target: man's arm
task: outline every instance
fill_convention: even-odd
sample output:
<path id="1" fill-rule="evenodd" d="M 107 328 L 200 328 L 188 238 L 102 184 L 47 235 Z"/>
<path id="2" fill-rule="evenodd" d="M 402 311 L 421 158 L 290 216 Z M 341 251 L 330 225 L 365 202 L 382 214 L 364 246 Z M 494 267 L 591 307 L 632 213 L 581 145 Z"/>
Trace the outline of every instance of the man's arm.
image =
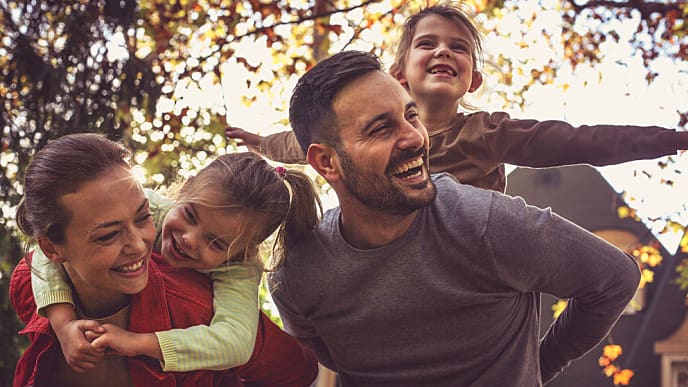
<path id="1" fill-rule="evenodd" d="M 607 242 L 550 211 L 529 206 L 521 199 L 493 193 L 489 218 L 485 234 L 486 243 L 493 260 L 497 276 L 507 285 L 524 292 L 534 291 L 547 293 L 569 300 L 568 307 L 550 327 L 540 343 L 541 374 L 543 382 L 550 380 L 572 361 L 580 357 L 596 346 L 608 333 L 634 295 L 640 279 L 639 267 L 632 258 Z"/>
<path id="2" fill-rule="evenodd" d="M 287 288 L 283 281 L 283 271 L 277 271 L 268 276 L 269 289 L 271 289 L 271 295 L 277 307 L 284 326 L 285 331 L 295 337 L 314 352 L 320 363 L 333 371 L 337 371 L 336 365 L 331 356 L 329 351 L 317 332 L 314 326 L 310 323 L 306 317 L 299 313 L 297 304 L 291 298 L 288 293 Z"/>

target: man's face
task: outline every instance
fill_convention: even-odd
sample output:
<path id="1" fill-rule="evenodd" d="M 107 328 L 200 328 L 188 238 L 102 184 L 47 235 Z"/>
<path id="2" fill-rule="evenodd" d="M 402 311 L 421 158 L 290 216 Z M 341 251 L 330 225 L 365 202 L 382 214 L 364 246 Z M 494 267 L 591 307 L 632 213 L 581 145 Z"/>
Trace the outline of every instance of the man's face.
<path id="1" fill-rule="evenodd" d="M 333 107 L 337 120 L 342 146 L 337 150 L 343 185 L 355 200 L 370 208 L 403 215 L 428 205 L 435 199 L 436 191 L 430 179 L 427 165 L 429 142 L 427 131 L 419 119 L 416 104 L 398 82 L 389 75 L 380 71 L 375 71 L 358 78 L 342 89 L 333 101 Z"/>

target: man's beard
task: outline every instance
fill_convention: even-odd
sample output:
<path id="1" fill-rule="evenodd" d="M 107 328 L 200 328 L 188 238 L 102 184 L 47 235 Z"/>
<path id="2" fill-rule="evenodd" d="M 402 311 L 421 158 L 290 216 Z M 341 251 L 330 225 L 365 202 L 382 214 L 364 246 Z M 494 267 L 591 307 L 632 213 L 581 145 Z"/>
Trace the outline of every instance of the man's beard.
<path id="1" fill-rule="evenodd" d="M 392 182 L 388 171 L 399 163 L 391 161 L 384 176 L 375 176 L 355 166 L 350 156 L 342 149 L 338 149 L 337 153 L 340 159 L 344 174 L 343 183 L 350 193 L 364 205 L 373 209 L 398 215 L 407 215 L 432 203 L 436 196 L 436 188 L 429 178 L 422 186 L 410 188 L 412 192 L 406 193 Z M 392 158 L 394 160 L 406 160 L 413 158 L 406 154 Z"/>

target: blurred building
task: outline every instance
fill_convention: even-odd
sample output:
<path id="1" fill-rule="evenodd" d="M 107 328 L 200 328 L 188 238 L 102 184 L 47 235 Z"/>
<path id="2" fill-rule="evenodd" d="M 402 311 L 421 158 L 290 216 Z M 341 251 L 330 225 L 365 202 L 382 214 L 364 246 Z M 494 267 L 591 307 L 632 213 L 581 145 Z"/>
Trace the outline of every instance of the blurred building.
<path id="1" fill-rule="evenodd" d="M 682 257 L 672 255 L 657 242 L 652 234 L 642 223 L 629 218 L 618 218 L 618 207 L 626 205 L 623 200 L 594 168 L 582 165 L 558 168 L 546 169 L 517 168 L 508 177 L 507 194 L 522 197 L 530 204 L 542 208 L 551 207 L 553 211 L 625 250 L 648 244 L 657 245 L 663 257 L 662 264 L 655 269 L 654 281 L 638 292 L 634 300 L 611 333 L 609 337 L 584 357 L 576 361 L 552 382 L 547 387 L 596 386 L 614 386 L 613 380 L 603 374 L 599 361 L 604 345 L 612 343 L 622 345 L 623 353 L 616 362 L 619 366 L 633 370 L 634 374 L 629 385 L 641 387 L 688 387 L 688 321 L 684 326 L 685 310 L 685 295 L 672 280 L 676 277 L 675 267 Z M 558 299 L 543 294 L 541 309 L 541 330 L 543 334 L 553 320 L 552 306 Z"/>

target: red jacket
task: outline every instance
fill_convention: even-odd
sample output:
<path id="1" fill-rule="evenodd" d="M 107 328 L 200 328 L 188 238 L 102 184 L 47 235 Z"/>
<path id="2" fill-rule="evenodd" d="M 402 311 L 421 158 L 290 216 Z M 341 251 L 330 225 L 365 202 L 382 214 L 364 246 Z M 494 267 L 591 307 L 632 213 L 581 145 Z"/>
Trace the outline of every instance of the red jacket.
<path id="1" fill-rule="evenodd" d="M 127 364 L 134 386 L 271 386 L 299 387 L 310 385 L 317 375 L 317 363 L 311 352 L 304 348 L 261 313 L 257 337 L 253 355 L 246 365 L 221 372 L 199 371 L 184 373 L 161 371 L 158 361 L 144 356 L 128 358 Z M 161 257 L 154 253 L 149 268 L 149 280 L 145 289 L 132 297 L 128 330 L 141 333 L 180 328 L 209 323 L 213 315 L 212 298 L 212 287 L 208 277 L 192 270 L 176 269 L 167 265 L 159 265 L 154 261 L 162 261 Z M 47 319 L 37 314 L 31 287 L 30 268 L 23 258 L 12 273 L 9 292 L 13 307 L 26 326 L 18 333 L 27 335 L 31 343 L 19 360 L 15 370 L 14 387 L 37 386 L 49 386 L 60 347 Z"/>

